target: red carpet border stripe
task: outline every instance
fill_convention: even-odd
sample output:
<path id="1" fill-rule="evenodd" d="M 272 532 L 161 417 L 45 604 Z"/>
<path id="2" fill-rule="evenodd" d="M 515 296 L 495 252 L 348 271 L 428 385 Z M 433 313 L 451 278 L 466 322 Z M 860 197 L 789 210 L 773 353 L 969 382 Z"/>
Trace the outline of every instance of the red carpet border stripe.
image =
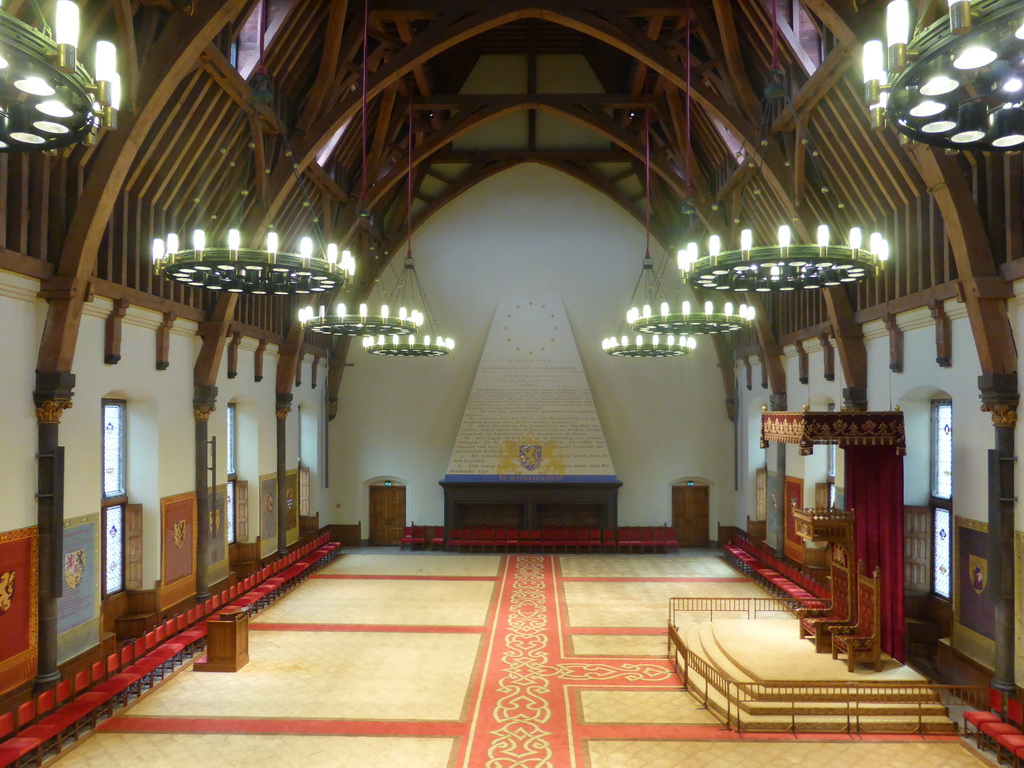
<path id="1" fill-rule="evenodd" d="M 706 577 L 566 577 L 560 577 L 562 582 L 583 582 L 664 583 L 749 583 L 751 579 L 744 577 L 726 577 L 722 578 Z"/>
<path id="2" fill-rule="evenodd" d="M 315 580 L 413 580 L 440 581 L 496 581 L 501 577 L 495 576 L 474 576 L 410 575 L 385 575 L 363 574 L 314 574 L 308 578 Z M 737 579 L 745 582 L 748 579 Z"/>
<path id="3" fill-rule="evenodd" d="M 420 633 L 481 633 L 485 630 L 482 626 L 436 625 L 398 625 L 392 624 L 382 625 L 337 624 L 293 623 L 255 623 L 250 625 L 250 631 L 306 631 L 313 632 L 317 631 L 332 632 L 397 632 Z"/>
<path id="4" fill-rule="evenodd" d="M 150 733 L 267 734 L 373 736 L 396 736 L 461 737 L 465 731 L 464 723 L 425 720 L 414 721 L 351 720 L 260 718 L 205 718 L 139 717 L 125 716 L 104 721 L 96 730 L 103 732 L 132 733 Z"/>

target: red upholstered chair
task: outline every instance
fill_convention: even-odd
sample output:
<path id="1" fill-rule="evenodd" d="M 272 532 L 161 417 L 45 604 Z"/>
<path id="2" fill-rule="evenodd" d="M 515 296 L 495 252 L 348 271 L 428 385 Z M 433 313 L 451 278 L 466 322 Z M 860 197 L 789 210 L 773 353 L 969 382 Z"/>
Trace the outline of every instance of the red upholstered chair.
<path id="1" fill-rule="evenodd" d="M 1001 762 L 1003 749 L 1013 756 L 1019 750 L 1024 750 L 1024 733 L 1022 733 L 1022 707 L 1020 701 L 1016 699 L 1008 699 L 1006 711 L 1007 717 L 1006 722 L 991 722 L 981 724 L 980 729 L 983 735 L 988 739 L 994 742 L 997 756 L 997 762 Z"/>
<path id="2" fill-rule="evenodd" d="M 587 549 L 588 553 L 592 553 L 596 551 L 600 552 L 602 548 L 602 544 L 601 531 L 596 528 L 587 529 L 587 535 L 588 539 L 587 544 Z"/>
<path id="3" fill-rule="evenodd" d="M 495 529 L 489 526 L 481 529 L 481 534 L 482 544 L 481 551 L 487 551 L 489 547 L 491 552 L 496 551 L 495 541 L 496 543 Z"/>
<path id="4" fill-rule="evenodd" d="M 602 546 L 604 551 L 615 553 L 618 549 L 618 545 L 616 531 L 612 529 L 604 531 L 603 535 Z"/>
<path id="5" fill-rule="evenodd" d="M 32 737 L 11 736 L 14 731 L 14 713 L 8 712 L 0 716 L 0 766 L 14 765 L 23 758 L 31 754 L 35 757 L 36 766 L 42 763 L 42 743 L 40 739 Z M 21 709 L 19 706 L 19 727 L 21 726 L 20 715 Z M 34 705 L 34 701 L 29 703 Z"/>
<path id="6" fill-rule="evenodd" d="M 880 591 L 880 569 L 876 567 L 871 578 L 859 575 L 857 586 L 857 623 L 827 627 L 832 634 L 832 657 L 837 658 L 838 653 L 847 653 L 848 672 L 853 672 L 856 661 L 866 661 L 872 663 L 876 672 L 881 671 Z M 860 570 L 860 563 L 858 563 L 858 575 Z"/>
<path id="7" fill-rule="evenodd" d="M 1002 722 L 1003 711 L 1003 693 L 990 687 L 989 692 L 989 709 L 966 711 L 964 715 L 964 734 L 965 738 L 969 735 L 973 726 L 975 740 L 978 747 L 980 748 L 981 733 L 980 726 L 985 723 L 995 723 Z"/>
<path id="8" fill-rule="evenodd" d="M 433 530 L 430 543 L 431 545 L 431 549 L 443 550 L 445 547 L 444 527 L 440 526 L 435 526 Z"/>

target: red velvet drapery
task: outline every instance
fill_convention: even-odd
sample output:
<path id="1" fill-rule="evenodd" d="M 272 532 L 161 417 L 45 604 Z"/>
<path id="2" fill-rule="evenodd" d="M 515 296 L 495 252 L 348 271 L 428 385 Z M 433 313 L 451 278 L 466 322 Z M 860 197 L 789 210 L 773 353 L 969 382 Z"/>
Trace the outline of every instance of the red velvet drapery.
<path id="1" fill-rule="evenodd" d="M 903 458 L 892 445 L 847 445 L 845 451 L 846 506 L 854 512 L 856 558 L 864 562 L 864 573 L 871 574 L 876 566 L 881 567 L 881 634 L 882 650 L 900 662 L 905 660 L 905 641 L 903 593 L 904 587 Z"/>

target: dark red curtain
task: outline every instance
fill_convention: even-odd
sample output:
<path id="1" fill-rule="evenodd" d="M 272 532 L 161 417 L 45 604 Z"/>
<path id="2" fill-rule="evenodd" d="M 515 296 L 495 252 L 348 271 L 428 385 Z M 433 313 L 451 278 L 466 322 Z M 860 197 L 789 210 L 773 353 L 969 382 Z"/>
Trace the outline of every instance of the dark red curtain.
<path id="1" fill-rule="evenodd" d="M 881 570 L 881 634 L 882 650 L 900 662 L 905 661 L 904 589 L 903 457 L 898 455 L 894 446 L 846 446 L 845 453 L 846 507 L 853 510 L 855 523 L 855 557 L 864 562 L 864 573 L 871 575 L 877 565 Z"/>

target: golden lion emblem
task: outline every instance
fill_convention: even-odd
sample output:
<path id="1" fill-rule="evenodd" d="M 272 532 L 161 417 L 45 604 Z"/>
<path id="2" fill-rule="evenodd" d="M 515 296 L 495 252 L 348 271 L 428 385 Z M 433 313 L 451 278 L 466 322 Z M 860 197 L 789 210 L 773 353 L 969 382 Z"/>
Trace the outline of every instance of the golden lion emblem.
<path id="1" fill-rule="evenodd" d="M 15 593 L 15 571 L 9 571 L 0 574 L 0 615 L 4 614 L 12 607 Z"/>
<path id="2" fill-rule="evenodd" d="M 181 548 L 183 547 L 185 540 L 185 521 L 175 521 L 173 528 L 173 533 L 174 543 L 176 547 Z"/>

